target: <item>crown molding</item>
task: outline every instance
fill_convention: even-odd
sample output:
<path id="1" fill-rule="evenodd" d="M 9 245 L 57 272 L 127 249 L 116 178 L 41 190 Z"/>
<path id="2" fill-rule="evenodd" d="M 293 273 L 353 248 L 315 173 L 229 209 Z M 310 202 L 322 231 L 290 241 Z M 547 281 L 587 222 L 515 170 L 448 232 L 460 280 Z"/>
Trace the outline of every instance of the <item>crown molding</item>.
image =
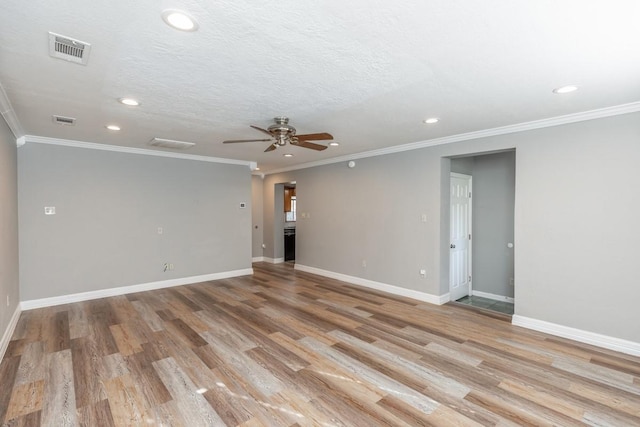
<path id="1" fill-rule="evenodd" d="M 636 112 L 640 112 L 640 101 L 626 104 L 560 116 L 477 131 L 428 140 L 405 144 L 364 152 L 295 165 L 263 172 L 268 175 L 347 161 L 395 153 L 435 146 L 494 136 L 502 135 L 558 126 L 568 124 Z"/>
<path id="2" fill-rule="evenodd" d="M 16 138 L 21 138 L 24 134 L 23 130 L 14 111 L 12 106 L 4 89 L 0 83 L 0 113 L 4 119 L 7 124 L 9 128 Z"/>
<path id="3" fill-rule="evenodd" d="M 21 146 L 26 142 L 79 148 L 135 154 L 160 157 L 164 157 L 196 161 L 247 166 L 253 171 L 257 166 L 256 162 L 196 155 L 160 151 L 128 147 L 94 143 L 87 142 L 46 137 L 30 135 L 24 135 L 18 143 L 22 142 Z"/>

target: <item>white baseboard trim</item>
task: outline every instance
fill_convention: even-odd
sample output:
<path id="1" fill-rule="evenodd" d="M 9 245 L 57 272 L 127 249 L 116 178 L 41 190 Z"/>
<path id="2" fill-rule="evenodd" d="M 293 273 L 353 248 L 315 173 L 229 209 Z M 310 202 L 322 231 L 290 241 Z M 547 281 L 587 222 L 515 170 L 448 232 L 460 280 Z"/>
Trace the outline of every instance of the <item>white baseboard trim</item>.
<path id="1" fill-rule="evenodd" d="M 296 263 L 294 269 L 330 278 L 365 287 L 390 293 L 391 294 L 407 297 L 433 304 L 441 305 L 449 301 L 449 293 L 438 296 L 383 283 L 357 277 L 329 271 Z"/>
<path id="2" fill-rule="evenodd" d="M 0 342 L 0 360 L 1 362 L 10 342 L 14 331 L 16 327 L 22 310 L 20 304 L 18 304 L 9 322 Z"/>
<path id="3" fill-rule="evenodd" d="M 488 293 L 480 291 L 472 290 L 472 295 L 494 300 L 505 302 L 514 303 L 514 298 L 512 297 L 503 296 L 495 294 Z"/>
<path id="4" fill-rule="evenodd" d="M 27 310 L 58 305 L 83 301 L 132 293 L 159 289 L 196 283 L 248 275 L 253 275 L 253 268 L 244 269 L 210 274 L 153 282 L 142 284 L 85 292 L 33 300 L 21 301 L 21 310 Z"/>
<path id="5" fill-rule="evenodd" d="M 266 262 L 274 264 L 284 263 L 285 262 L 283 257 L 281 258 L 275 258 L 263 257 L 263 261 Z"/>
<path id="6" fill-rule="evenodd" d="M 440 305 L 447 303 L 451 301 L 450 294 L 449 292 L 438 297 L 440 302 L 437 304 Z"/>
<path id="7" fill-rule="evenodd" d="M 581 342 L 635 356 L 640 356 L 640 343 L 591 332 L 523 316 L 513 315 L 512 320 L 512 324 L 518 326 Z"/>
<path id="8" fill-rule="evenodd" d="M 265 257 L 263 256 L 259 256 L 261 257 L 254 257 L 252 258 L 252 262 L 261 262 L 265 261 Z"/>

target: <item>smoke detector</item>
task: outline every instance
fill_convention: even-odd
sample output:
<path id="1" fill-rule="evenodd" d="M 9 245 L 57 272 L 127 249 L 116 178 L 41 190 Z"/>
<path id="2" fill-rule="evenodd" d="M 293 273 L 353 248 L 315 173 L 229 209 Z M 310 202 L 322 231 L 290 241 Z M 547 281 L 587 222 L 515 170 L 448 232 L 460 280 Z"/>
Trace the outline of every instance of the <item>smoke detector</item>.
<path id="1" fill-rule="evenodd" d="M 65 36 L 60 35 L 49 31 L 49 55 L 53 57 L 80 64 L 85 65 L 87 64 L 91 46 L 89 43 L 84 42 Z"/>
<path id="2" fill-rule="evenodd" d="M 192 147 L 196 145 L 196 143 L 173 140 L 158 138 L 153 138 L 149 143 L 149 145 L 158 147 L 176 149 L 187 149 Z"/>

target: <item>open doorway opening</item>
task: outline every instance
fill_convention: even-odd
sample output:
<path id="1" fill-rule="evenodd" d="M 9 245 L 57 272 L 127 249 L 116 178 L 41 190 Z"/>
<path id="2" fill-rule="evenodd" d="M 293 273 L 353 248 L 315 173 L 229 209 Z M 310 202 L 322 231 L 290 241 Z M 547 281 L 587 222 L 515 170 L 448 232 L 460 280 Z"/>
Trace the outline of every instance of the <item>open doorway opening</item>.
<path id="1" fill-rule="evenodd" d="M 450 249 L 449 258 L 450 268 L 449 275 L 451 300 L 458 303 L 513 315 L 515 304 L 514 244 L 515 170 L 515 150 L 473 155 L 451 159 L 450 192 Z"/>
<path id="2" fill-rule="evenodd" d="M 273 248 L 273 258 L 268 259 L 275 264 L 286 262 L 293 262 L 295 259 L 295 253 L 297 209 L 296 182 L 292 181 L 284 182 L 274 184 L 273 201 L 273 218 L 272 233 L 268 233 L 266 238 Z"/>
<path id="3" fill-rule="evenodd" d="M 284 262 L 295 262 L 296 244 L 296 214 L 297 208 L 296 183 L 289 183 L 284 185 L 284 248 Z"/>

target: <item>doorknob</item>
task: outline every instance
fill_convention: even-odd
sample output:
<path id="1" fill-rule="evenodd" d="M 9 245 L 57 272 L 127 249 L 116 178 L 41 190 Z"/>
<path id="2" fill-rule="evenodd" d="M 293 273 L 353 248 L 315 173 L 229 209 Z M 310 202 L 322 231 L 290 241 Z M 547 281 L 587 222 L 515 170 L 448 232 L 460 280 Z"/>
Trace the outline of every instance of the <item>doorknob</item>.
<path id="1" fill-rule="evenodd" d="M 450 247 L 450 248 L 454 249 L 452 248 L 456 248 L 455 244 L 451 244 Z"/>

